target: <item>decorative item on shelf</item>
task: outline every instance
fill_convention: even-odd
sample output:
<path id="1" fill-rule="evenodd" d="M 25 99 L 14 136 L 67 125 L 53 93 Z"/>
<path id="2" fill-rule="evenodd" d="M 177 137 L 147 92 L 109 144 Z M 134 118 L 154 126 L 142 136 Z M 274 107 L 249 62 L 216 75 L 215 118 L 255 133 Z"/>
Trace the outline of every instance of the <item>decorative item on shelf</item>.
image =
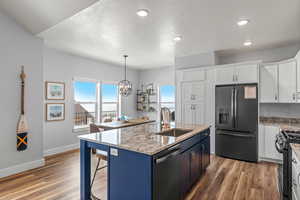
<path id="1" fill-rule="evenodd" d="M 156 94 L 153 83 L 152 83 L 145 85 L 141 85 L 141 90 L 137 90 L 137 109 L 138 111 L 147 112 L 156 112 L 157 109 L 155 107 L 157 104 Z"/>
<path id="2" fill-rule="evenodd" d="M 25 94 L 25 81 L 26 75 L 24 71 L 24 66 L 22 66 L 21 75 L 20 74 L 21 84 L 21 112 L 20 119 L 19 119 L 16 132 L 17 132 L 17 150 L 19 151 L 23 151 L 27 149 L 28 139 L 28 126 L 27 121 L 25 115 L 25 108 L 24 110 L 25 102 L 25 98 L 24 100 Z"/>
<path id="3" fill-rule="evenodd" d="M 120 95 L 126 97 L 130 95 L 132 91 L 132 84 L 128 79 L 127 81 L 126 71 L 127 69 L 126 62 L 128 55 L 124 55 L 125 65 L 125 73 L 124 80 L 120 81 L 119 83 L 119 87 Z"/>
<path id="4" fill-rule="evenodd" d="M 53 121 L 63 121 L 65 118 L 65 104 L 63 103 L 47 103 L 46 106 L 46 121 L 50 122 Z"/>
<path id="5" fill-rule="evenodd" d="M 46 84 L 46 99 L 49 100 L 64 100 L 65 98 L 65 83 L 61 82 L 51 82 L 47 81 Z"/>

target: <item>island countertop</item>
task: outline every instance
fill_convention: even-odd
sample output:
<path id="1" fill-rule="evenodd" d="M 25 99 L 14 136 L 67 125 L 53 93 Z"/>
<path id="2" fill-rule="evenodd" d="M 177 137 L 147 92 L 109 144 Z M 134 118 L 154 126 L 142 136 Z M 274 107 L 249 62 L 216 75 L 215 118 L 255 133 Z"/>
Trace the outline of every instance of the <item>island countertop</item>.
<path id="1" fill-rule="evenodd" d="M 101 144 L 122 149 L 128 150 L 145 154 L 149 155 L 153 155 L 189 138 L 209 128 L 209 125 L 191 125 L 179 123 L 172 124 L 170 128 L 165 128 L 161 129 L 161 125 L 158 123 L 148 123 L 135 126 L 118 129 L 109 130 L 97 133 L 88 134 L 79 136 L 79 139 Z M 192 130 L 185 134 L 178 137 L 170 136 L 164 136 L 156 134 L 162 131 L 166 131 L 173 128 L 190 129 Z"/>

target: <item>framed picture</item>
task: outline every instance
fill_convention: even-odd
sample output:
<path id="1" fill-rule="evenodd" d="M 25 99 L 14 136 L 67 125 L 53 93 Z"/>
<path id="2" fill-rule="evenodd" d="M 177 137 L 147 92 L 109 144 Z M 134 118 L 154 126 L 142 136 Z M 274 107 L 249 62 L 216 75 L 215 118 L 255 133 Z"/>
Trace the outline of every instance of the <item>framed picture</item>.
<path id="1" fill-rule="evenodd" d="M 49 100 L 64 100 L 65 98 L 65 83 L 61 82 L 46 82 L 46 99 Z"/>
<path id="2" fill-rule="evenodd" d="M 65 118 L 65 104 L 63 103 L 47 103 L 46 106 L 46 121 L 63 121 Z"/>

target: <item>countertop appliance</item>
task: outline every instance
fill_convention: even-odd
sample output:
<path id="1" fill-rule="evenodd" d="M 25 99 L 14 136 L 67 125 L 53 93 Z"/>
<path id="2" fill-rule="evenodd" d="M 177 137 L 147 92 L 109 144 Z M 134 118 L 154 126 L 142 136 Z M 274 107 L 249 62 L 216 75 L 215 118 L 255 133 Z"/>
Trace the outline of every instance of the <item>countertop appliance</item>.
<path id="1" fill-rule="evenodd" d="M 283 130 L 278 134 L 277 134 L 275 142 L 275 146 L 278 152 L 283 154 L 283 158 L 282 177 L 278 179 L 283 181 L 279 183 L 282 197 L 283 200 L 291 200 L 292 198 L 292 186 L 293 188 L 292 181 L 292 150 L 290 146 L 290 143 L 299 143 L 300 145 L 300 132 L 295 131 Z"/>
<path id="2" fill-rule="evenodd" d="M 241 84 L 239 85 L 234 85 L 216 86 L 215 93 L 215 107 L 216 141 L 216 155 L 240 160 L 257 162 L 258 156 L 258 141 L 257 137 L 258 129 L 258 98 L 257 84 Z"/>

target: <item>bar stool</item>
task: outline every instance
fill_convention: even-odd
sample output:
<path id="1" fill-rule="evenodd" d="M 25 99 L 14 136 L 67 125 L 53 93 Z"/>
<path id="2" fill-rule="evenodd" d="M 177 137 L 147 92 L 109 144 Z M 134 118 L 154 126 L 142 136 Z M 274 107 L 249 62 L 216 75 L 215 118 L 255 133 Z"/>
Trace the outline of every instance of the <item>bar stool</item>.
<path id="1" fill-rule="evenodd" d="M 101 160 L 103 160 L 107 162 L 107 153 L 108 152 L 95 149 L 92 149 L 92 154 L 95 155 L 98 159 L 97 163 L 92 180 L 91 185 L 91 198 L 95 200 L 101 200 L 95 196 L 92 191 L 93 184 L 97 173 L 98 171 L 107 167 L 107 164 L 103 166 L 99 167 Z M 90 124 L 90 133 L 95 133 L 103 131 L 103 129 L 97 128 L 99 127 L 94 124 Z"/>

